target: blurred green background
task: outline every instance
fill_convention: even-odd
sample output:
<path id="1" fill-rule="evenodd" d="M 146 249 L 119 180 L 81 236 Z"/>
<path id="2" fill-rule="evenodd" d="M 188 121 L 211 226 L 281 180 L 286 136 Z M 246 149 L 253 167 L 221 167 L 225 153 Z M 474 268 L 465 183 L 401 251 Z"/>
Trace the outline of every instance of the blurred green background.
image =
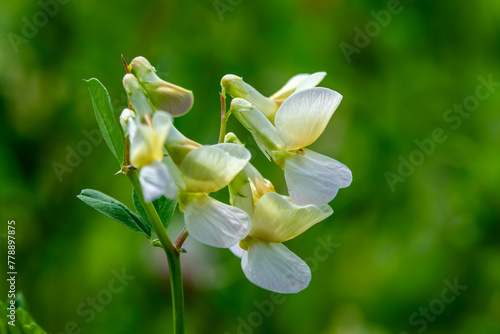
<path id="1" fill-rule="evenodd" d="M 171 333 L 170 295 L 165 257 L 160 249 L 151 247 L 145 239 L 94 211 L 75 198 L 82 188 L 95 188 L 131 205 L 131 188 L 125 177 L 112 175 L 120 168 L 104 143 L 83 147 L 87 132 L 97 128 L 89 94 L 82 79 L 97 77 L 108 89 L 117 113 L 127 105 L 121 82 L 124 72 L 120 54 L 129 61 L 140 54 L 150 60 L 162 78 L 194 91 L 196 104 L 187 116 L 175 120 L 177 127 L 190 138 L 205 144 L 216 143 L 219 129 L 219 80 L 226 73 L 237 74 L 268 96 L 296 73 L 329 72 L 322 85 L 339 91 L 345 97 L 324 134 L 311 148 L 345 163 L 353 172 L 354 182 L 331 202 L 335 215 L 285 245 L 309 262 L 314 274 L 309 288 L 298 294 L 272 299 L 269 293 L 246 281 L 238 260 L 229 251 L 210 248 L 188 239 L 183 260 L 188 333 L 314 333 L 327 334 L 396 333 L 500 333 L 500 86 L 483 87 L 478 77 L 500 82 L 500 3 L 496 0 L 460 1 L 406 0 L 399 2 L 359 0 L 267 1 L 261 0 L 179 1 L 16 1 L 0 3 L 0 156 L 2 229 L 0 235 L 2 252 L 6 252 L 6 220 L 17 220 L 17 288 L 23 292 L 37 322 L 50 333 Z M 229 128 L 248 144 L 254 162 L 282 193 L 286 192 L 282 171 L 262 156 L 248 133 L 231 118 Z M 416 140 L 428 143 L 435 129 L 442 129 L 447 137 L 429 154 L 420 153 Z M 135 277 L 109 299 L 108 286 L 116 271 Z M 418 165 L 395 181 L 402 161 L 414 161 Z M 70 150 L 86 151 L 71 166 L 67 161 Z M 173 238 L 183 226 L 180 213 L 170 230 Z M 465 102 L 470 110 L 461 114 L 447 110 Z M 54 169 L 54 161 L 70 168 L 58 176 Z M 445 288 L 455 282 L 462 286 L 455 296 Z M 5 300 L 6 280 L 0 279 L 1 300 Z M 341 47 L 356 47 L 356 52 L 346 57 Z M 94 298 L 103 301 L 93 309 L 88 304 Z M 329 254 L 322 245 L 329 242 L 335 244 Z M 4 278 L 6 256 L 2 255 L 1 271 Z M 219 192 L 217 199 L 227 199 L 226 191 Z M 392 187 L 386 179 L 391 172 Z M 477 88 L 483 97 L 475 98 Z"/>

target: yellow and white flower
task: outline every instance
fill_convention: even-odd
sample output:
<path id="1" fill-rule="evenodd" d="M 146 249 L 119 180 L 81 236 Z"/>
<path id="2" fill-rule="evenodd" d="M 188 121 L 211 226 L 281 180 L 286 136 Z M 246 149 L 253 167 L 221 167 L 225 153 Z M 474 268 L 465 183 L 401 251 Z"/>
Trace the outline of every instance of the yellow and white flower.
<path id="1" fill-rule="evenodd" d="M 334 212 L 327 204 L 320 206 L 310 205 L 297 205 L 288 197 L 280 195 L 273 191 L 272 184 L 263 178 L 255 168 L 249 164 L 239 176 L 243 178 L 247 176 L 247 183 L 235 179 L 230 187 L 233 202 L 247 209 L 252 221 L 252 227 L 247 237 L 231 248 L 234 254 L 242 258 L 242 269 L 247 278 L 253 283 L 265 289 L 280 293 L 296 293 L 306 288 L 311 280 L 311 271 L 305 262 L 287 248 L 282 243 L 298 236 L 317 223 L 325 219 Z M 267 192 L 263 194 L 258 190 L 257 181 L 268 186 L 259 188 Z M 253 196 L 249 196 L 249 192 L 253 193 Z"/>
<path id="2" fill-rule="evenodd" d="M 152 118 L 152 126 L 143 123 L 137 118 L 129 125 L 130 153 L 130 162 L 134 167 L 139 168 L 151 164 L 155 161 L 162 161 L 164 154 L 163 148 L 168 135 L 168 133 L 172 125 L 171 120 L 171 116 L 167 113 L 163 111 L 156 111 Z"/>
<path id="3" fill-rule="evenodd" d="M 169 155 L 160 163 L 156 162 L 148 166 L 143 167 L 139 174 L 139 178 L 146 201 L 152 201 L 164 195 L 169 198 L 177 198 L 180 210 L 184 213 L 185 224 L 189 234 L 199 241 L 215 247 L 227 248 L 234 245 L 248 234 L 251 226 L 248 214 L 241 209 L 225 204 L 210 197 L 209 194 L 220 190 L 228 185 L 239 172 L 243 169 L 250 159 L 250 153 L 243 147 L 236 144 L 226 143 L 208 146 L 195 146 L 192 141 L 186 139 L 183 144 L 181 139 L 183 136 L 173 127 L 166 146 Z"/>
<path id="4" fill-rule="evenodd" d="M 192 107 L 194 99 L 192 91 L 183 88 L 163 80 L 156 75 L 156 69 L 150 64 L 146 58 L 142 57 L 135 57 L 129 66 L 131 73 L 137 78 L 145 93 L 155 110 L 162 110 L 166 111 L 175 117 L 185 115 Z"/>
<path id="5" fill-rule="evenodd" d="M 254 88 L 245 82 L 244 82 L 242 78 L 231 74 L 224 76 L 221 81 L 222 89 L 234 98 L 242 98 L 248 101 L 258 109 L 272 122 L 274 122 L 275 115 L 279 107 L 283 101 L 294 93 L 305 89 L 315 87 L 322 81 L 326 74 L 326 72 L 317 72 L 312 74 L 298 74 L 293 77 L 278 91 L 269 97 L 265 97 Z"/>
<path id="6" fill-rule="evenodd" d="M 312 204 L 321 205 L 329 202 L 335 197 L 339 189 L 349 186 L 352 180 L 351 171 L 343 164 L 333 159 L 305 148 L 314 143 L 323 132 L 343 97 L 335 91 L 325 88 L 316 87 L 295 92 L 286 99 L 278 109 L 275 115 L 274 125 L 253 105 L 249 101 L 238 98 L 233 99 L 230 111 L 251 133 L 259 146 L 268 158 L 272 157 L 274 161 L 284 169 L 285 177 L 290 196 L 296 204 Z"/>

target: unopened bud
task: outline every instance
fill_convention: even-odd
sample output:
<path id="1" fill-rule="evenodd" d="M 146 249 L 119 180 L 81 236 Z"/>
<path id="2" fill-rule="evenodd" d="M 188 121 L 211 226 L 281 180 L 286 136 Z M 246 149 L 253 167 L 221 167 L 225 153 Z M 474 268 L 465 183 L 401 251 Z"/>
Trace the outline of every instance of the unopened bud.
<path id="1" fill-rule="evenodd" d="M 232 143 L 237 144 L 241 146 L 245 146 L 244 145 L 237 137 L 233 132 L 230 132 L 226 134 L 224 139 L 224 143 Z"/>
<path id="2" fill-rule="evenodd" d="M 134 123 L 135 113 L 135 112 L 127 108 L 125 108 L 122 112 L 120 116 L 120 123 L 124 131 L 125 135 L 126 136 L 130 135 L 130 126 Z"/>
<path id="3" fill-rule="evenodd" d="M 193 93 L 189 90 L 183 88 L 160 79 L 156 74 L 155 68 L 143 57 L 135 57 L 132 61 L 129 67 L 134 75 L 136 76 L 153 106 L 157 110 L 163 110 L 168 112 L 173 116 L 180 116 L 185 114 L 192 108 L 193 102 Z"/>
<path id="4" fill-rule="evenodd" d="M 123 85 L 126 91 L 130 103 L 138 115 L 148 114 L 150 115 L 154 112 L 145 94 L 143 89 L 135 76 L 131 74 L 126 74 L 123 79 Z"/>
<path id="5" fill-rule="evenodd" d="M 262 113 L 272 122 L 274 121 L 274 118 L 279 105 L 273 100 L 264 96 L 254 88 L 248 84 L 243 81 L 242 78 L 235 75 L 228 74 L 223 77 L 221 81 L 221 87 L 230 95 L 234 98 L 241 98 L 246 100 L 256 107 Z"/>

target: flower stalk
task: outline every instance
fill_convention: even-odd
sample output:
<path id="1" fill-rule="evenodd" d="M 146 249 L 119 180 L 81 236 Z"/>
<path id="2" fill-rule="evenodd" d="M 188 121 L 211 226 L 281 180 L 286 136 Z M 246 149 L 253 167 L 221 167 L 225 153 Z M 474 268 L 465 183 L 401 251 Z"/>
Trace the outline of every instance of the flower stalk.
<path id="1" fill-rule="evenodd" d="M 228 118 L 229 118 L 229 114 L 226 111 L 225 92 L 224 88 L 221 94 L 220 92 L 221 112 L 221 122 L 219 139 L 218 143 L 223 143 L 226 131 L 226 127 Z"/>
<path id="2" fill-rule="evenodd" d="M 184 334 L 184 300 L 183 285 L 180 258 L 180 253 L 171 241 L 152 202 L 146 202 L 139 181 L 136 170 L 129 170 L 126 174 L 133 186 L 145 210 L 148 217 L 151 222 L 161 244 L 166 254 L 169 269 L 171 286 L 174 330 L 173 334 Z"/>

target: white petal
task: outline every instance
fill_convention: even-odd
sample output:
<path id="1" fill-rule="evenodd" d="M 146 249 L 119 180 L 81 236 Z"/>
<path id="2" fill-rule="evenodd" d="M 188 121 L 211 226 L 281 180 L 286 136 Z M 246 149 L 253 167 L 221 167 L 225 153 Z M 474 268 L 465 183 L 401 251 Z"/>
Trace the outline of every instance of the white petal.
<path id="1" fill-rule="evenodd" d="M 299 74 L 294 76 L 290 79 L 288 81 L 280 90 L 273 94 L 270 98 L 275 99 L 285 99 L 289 97 L 292 93 L 296 92 L 299 87 L 301 87 L 301 90 L 317 86 L 323 79 L 327 72 L 317 72 L 313 74 Z"/>
<path id="2" fill-rule="evenodd" d="M 207 196 L 193 196 L 185 206 L 184 216 L 186 227 L 190 235 L 199 241 L 215 247 L 226 248 L 234 245 L 247 236 L 251 226 L 250 217 L 242 210 L 220 202 Z"/>
<path id="3" fill-rule="evenodd" d="M 170 156 L 166 156 L 165 158 L 164 156 L 163 162 L 167 167 L 168 170 L 174 182 L 178 189 L 186 190 L 185 189 L 185 185 L 180 171 L 173 161 Z"/>
<path id="4" fill-rule="evenodd" d="M 198 192 L 209 193 L 217 191 L 227 186 L 232 179 L 243 169 L 250 159 L 251 156 L 248 150 L 238 144 L 223 143 L 215 145 L 199 147 L 188 153 L 182 163 L 180 168 L 186 187 L 186 192 Z"/>
<path id="5" fill-rule="evenodd" d="M 270 243 L 258 241 L 249 246 L 248 252 L 244 252 L 242 260 L 242 268 L 247 278 L 253 283 L 265 289 L 279 293 L 296 293 L 304 289 L 308 286 L 311 279 L 311 273 L 307 264 L 281 243 Z"/>
<path id="6" fill-rule="evenodd" d="M 326 72 L 317 72 L 310 75 L 310 76 L 300 83 L 300 84 L 297 88 L 294 93 L 310 88 L 316 87 L 324 78 L 326 76 Z"/>
<path id="7" fill-rule="evenodd" d="M 315 224 L 325 219 L 334 212 L 329 206 L 325 204 L 320 207 L 313 205 L 296 205 L 289 197 L 283 196 L 273 192 L 268 192 L 259 201 L 256 206 L 252 218 L 252 228 L 250 234 L 251 237 L 270 242 L 278 243 L 287 241 L 299 235 Z"/>
<path id="8" fill-rule="evenodd" d="M 127 136 L 130 134 L 129 125 L 134 123 L 135 113 L 135 112 L 127 108 L 125 108 L 122 112 L 120 116 L 120 123 L 124 131 L 125 136 Z"/>
<path id="9" fill-rule="evenodd" d="M 287 150 L 293 150 L 305 147 L 315 142 L 318 137 L 322 134 L 328 123 L 331 117 L 340 103 L 342 98 L 340 94 L 330 89 L 318 87 L 308 89 L 295 93 L 283 102 L 276 114 L 275 123 L 276 129 Z"/>
<path id="10" fill-rule="evenodd" d="M 177 196 L 178 189 L 166 166 L 162 163 L 156 160 L 150 165 L 144 166 L 139 173 L 139 180 L 142 188 L 145 201 L 150 202 L 164 196 L 171 199 L 175 199 Z"/>
<path id="11" fill-rule="evenodd" d="M 169 113 L 168 113 L 164 111 L 160 110 L 155 112 L 152 118 L 152 122 L 156 131 L 169 131 L 164 129 L 169 129 L 172 124 L 172 118 Z"/>
<path id="12" fill-rule="evenodd" d="M 228 249 L 236 256 L 242 259 L 244 252 L 247 252 L 241 248 L 238 243 Z"/>
<path id="13" fill-rule="evenodd" d="M 352 181 L 352 174 L 348 167 L 338 161 L 310 150 L 304 149 L 304 155 L 300 154 L 296 154 L 286 159 L 284 171 L 286 181 L 290 196 L 295 203 L 300 204 L 309 204 L 322 205 L 331 201 L 336 195 L 339 189 L 348 187 Z"/>

